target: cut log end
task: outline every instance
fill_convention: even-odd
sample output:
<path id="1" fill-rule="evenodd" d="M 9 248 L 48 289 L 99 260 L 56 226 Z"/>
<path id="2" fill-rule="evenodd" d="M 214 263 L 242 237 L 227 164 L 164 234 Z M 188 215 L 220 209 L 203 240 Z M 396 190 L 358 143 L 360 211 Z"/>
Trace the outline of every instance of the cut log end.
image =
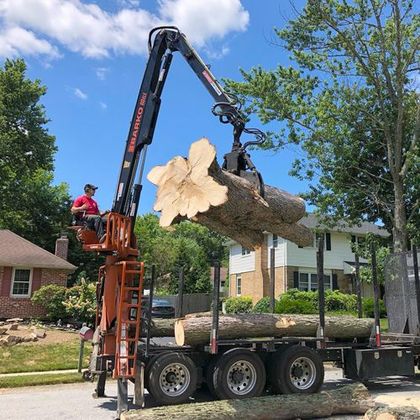
<path id="1" fill-rule="evenodd" d="M 245 179 L 221 169 L 216 160 L 216 148 L 204 137 L 191 145 L 188 159 L 178 156 L 170 160 L 166 165 L 153 168 L 148 175 L 148 179 L 158 187 L 154 209 L 161 212 L 160 225 L 166 227 L 182 219 L 192 220 L 228 237 L 251 249 L 261 245 L 264 240 L 264 232 L 271 232 L 302 246 L 310 245 L 313 239 L 311 231 L 307 227 L 295 223 L 305 215 L 305 205 L 303 200 L 286 192 L 270 186 L 265 186 L 265 196 L 261 197 L 256 187 Z"/>
<path id="2" fill-rule="evenodd" d="M 185 338 L 184 329 L 182 325 L 182 319 L 179 319 L 175 321 L 174 330 L 175 340 L 177 344 L 177 345 L 184 346 L 185 342 Z"/>

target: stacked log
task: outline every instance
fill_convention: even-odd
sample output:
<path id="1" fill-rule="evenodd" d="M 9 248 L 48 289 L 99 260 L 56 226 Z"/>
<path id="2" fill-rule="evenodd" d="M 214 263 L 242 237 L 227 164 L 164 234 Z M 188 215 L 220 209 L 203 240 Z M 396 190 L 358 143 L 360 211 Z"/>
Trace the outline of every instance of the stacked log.
<path id="1" fill-rule="evenodd" d="M 316 337 L 319 324 L 319 317 L 315 315 L 256 314 L 238 314 L 234 315 L 223 315 L 219 317 L 219 339 L 255 338 L 262 337 Z M 362 338 L 369 337 L 374 323 L 374 319 L 360 319 L 349 316 L 326 316 L 325 321 L 325 337 L 339 339 Z M 178 345 L 195 345 L 208 343 L 212 324 L 212 316 L 198 315 L 200 316 L 189 316 L 175 321 L 175 340 Z"/>
<path id="2" fill-rule="evenodd" d="M 168 227 L 172 224 L 187 219 L 206 226 L 210 229 L 233 239 L 248 249 L 254 249 L 264 242 L 264 232 L 270 232 L 295 243 L 300 246 L 312 245 L 313 235 L 309 229 L 297 223 L 305 214 L 305 205 L 302 199 L 279 189 L 266 185 L 264 189 L 264 198 L 260 195 L 257 187 L 245 179 L 221 169 L 216 161 L 216 148 L 204 137 L 191 145 L 188 158 L 177 156 L 170 160 L 166 165 L 154 167 L 147 176 L 152 183 L 158 186 L 157 197 L 153 209 L 161 212 L 160 223 L 161 227 Z"/>

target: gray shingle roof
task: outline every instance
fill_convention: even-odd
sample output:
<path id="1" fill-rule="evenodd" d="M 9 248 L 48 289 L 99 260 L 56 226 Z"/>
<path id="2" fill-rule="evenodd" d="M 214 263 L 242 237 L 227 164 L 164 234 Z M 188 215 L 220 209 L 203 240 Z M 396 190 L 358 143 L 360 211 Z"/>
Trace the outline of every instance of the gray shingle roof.
<path id="1" fill-rule="evenodd" d="M 72 271 L 76 270 L 76 266 L 61 258 L 47 251 L 14 233 L 9 230 L 0 230 L 0 266 L 15 266 L 41 268 L 47 268 Z"/>
<path id="2" fill-rule="evenodd" d="M 379 226 L 369 222 L 362 222 L 360 226 L 356 225 L 350 225 L 343 221 L 339 221 L 337 226 L 331 228 L 325 227 L 328 230 L 334 232 L 343 232 L 352 234 L 357 235 L 365 235 L 369 233 L 384 237 L 388 237 L 389 233 L 384 229 Z M 324 227 L 319 222 L 318 217 L 313 214 L 309 214 L 301 219 L 297 222 L 311 229 Z"/>

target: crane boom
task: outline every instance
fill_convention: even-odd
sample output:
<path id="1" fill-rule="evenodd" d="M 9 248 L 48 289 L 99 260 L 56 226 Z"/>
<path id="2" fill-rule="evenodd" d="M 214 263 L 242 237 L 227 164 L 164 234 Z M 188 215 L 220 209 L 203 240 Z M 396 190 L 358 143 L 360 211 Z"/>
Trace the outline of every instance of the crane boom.
<path id="1" fill-rule="evenodd" d="M 129 130 L 114 201 L 111 211 L 131 218 L 133 222 L 136 217 L 141 190 L 141 179 L 135 183 L 135 178 L 142 153 L 145 154 L 146 146 L 152 143 L 155 128 L 161 102 L 161 95 L 172 60 L 173 52 L 179 51 L 215 101 L 212 111 L 214 115 L 218 116 L 222 123 L 230 123 L 233 127 L 233 143 L 231 152 L 225 155 L 224 169 L 248 178 L 252 182 L 254 182 L 263 193 L 263 185 L 261 176 L 256 169 L 245 150 L 248 145 L 263 143 L 265 136 L 260 130 L 245 128 L 245 122 L 236 100 L 233 96 L 226 93 L 199 56 L 178 28 L 170 26 L 153 28 L 149 36 L 149 57 L 135 107 Z M 240 139 L 242 131 L 256 136 L 258 140 L 246 142 L 243 146 Z"/>

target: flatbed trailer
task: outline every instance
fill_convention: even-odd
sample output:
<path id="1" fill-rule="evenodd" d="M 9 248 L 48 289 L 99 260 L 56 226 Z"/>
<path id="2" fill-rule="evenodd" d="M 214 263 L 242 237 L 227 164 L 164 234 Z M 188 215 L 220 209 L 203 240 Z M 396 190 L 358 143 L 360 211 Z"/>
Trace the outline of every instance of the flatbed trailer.
<path id="1" fill-rule="evenodd" d="M 219 339 L 218 334 L 218 289 L 220 278 L 217 265 L 214 276 L 215 290 L 213 298 L 213 325 L 208 344 L 192 346 L 160 345 L 153 342 L 150 329 L 151 321 L 151 310 L 147 309 L 143 317 L 145 321 L 144 336 L 138 344 L 137 363 L 137 376 L 132 380 L 135 385 L 135 394 L 134 403 L 140 407 L 144 406 L 144 392 L 146 388 L 159 405 L 185 403 L 198 389 L 205 386 L 214 397 L 220 399 L 239 399 L 260 396 L 268 388 L 274 393 L 314 393 L 319 391 L 324 382 L 324 362 L 332 362 L 338 367 L 343 368 L 343 377 L 365 383 L 373 380 L 392 376 L 407 377 L 414 377 L 416 366 L 420 370 L 420 336 L 411 334 L 379 334 L 375 324 L 371 336 L 364 339 L 355 339 L 335 341 L 322 336 L 314 337 L 289 337 L 275 338 L 271 337 L 238 339 Z M 119 380 L 118 414 L 128 409 L 126 382 Z M 106 370 L 95 372 L 100 373 L 96 391 L 98 396 L 104 395 Z M 113 369 L 113 360 L 106 360 L 108 372 Z M 153 299 L 153 279 L 149 299 Z"/>

